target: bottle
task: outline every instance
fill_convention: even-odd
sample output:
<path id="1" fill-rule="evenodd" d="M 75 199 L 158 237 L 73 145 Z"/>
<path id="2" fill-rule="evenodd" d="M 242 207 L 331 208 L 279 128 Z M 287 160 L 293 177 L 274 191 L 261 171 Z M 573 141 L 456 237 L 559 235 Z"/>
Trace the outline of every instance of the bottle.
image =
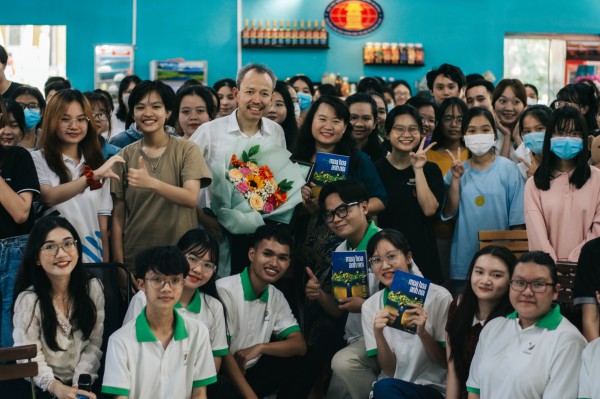
<path id="1" fill-rule="evenodd" d="M 390 64 L 391 62 L 391 53 L 390 44 L 386 42 L 382 44 L 383 62 L 385 64 Z"/>
<path id="2" fill-rule="evenodd" d="M 306 35 L 305 24 L 304 20 L 301 20 L 300 23 L 300 28 L 298 34 L 298 42 L 299 46 L 305 46 L 306 44 Z"/>
<path id="3" fill-rule="evenodd" d="M 371 42 L 367 42 L 363 52 L 364 64 L 373 64 L 374 62 L 374 52 L 373 43 Z"/>
<path id="4" fill-rule="evenodd" d="M 271 33 L 271 46 L 276 46 L 278 43 L 278 32 L 277 21 L 273 19 L 273 23 Z"/>
<path id="5" fill-rule="evenodd" d="M 284 21 L 282 20 L 280 20 L 278 34 L 278 45 L 284 45 L 285 43 L 285 30 Z"/>
<path id="6" fill-rule="evenodd" d="M 308 46 L 312 46 L 313 44 L 313 40 L 312 21 L 310 20 L 309 19 L 307 23 L 306 38 L 306 43 Z"/>
<path id="7" fill-rule="evenodd" d="M 265 24 L 264 37 L 264 46 L 269 47 L 271 46 L 271 40 L 272 34 L 270 26 L 270 20 L 266 20 Z"/>
<path id="8" fill-rule="evenodd" d="M 318 21 L 319 20 L 315 20 L 314 22 L 313 39 L 313 46 L 318 46 L 320 41 L 320 31 Z"/>
<path id="9" fill-rule="evenodd" d="M 298 25 L 297 20 L 294 20 L 293 23 L 293 28 L 291 34 L 291 43 L 293 47 L 298 46 L 298 38 L 299 34 L 298 29 Z"/>
<path id="10" fill-rule="evenodd" d="M 374 44 L 374 63 L 377 64 L 382 64 L 383 62 L 383 52 L 381 43 L 377 42 L 375 43 Z"/>
<path id="11" fill-rule="evenodd" d="M 319 44 L 322 46 L 327 46 L 328 44 L 328 33 L 326 29 L 325 28 L 325 22 L 323 19 L 321 22 L 320 37 Z"/>
<path id="12" fill-rule="evenodd" d="M 391 46 L 391 63 L 396 65 L 399 64 L 400 59 L 399 48 L 397 43 L 392 43 Z"/>
<path id="13" fill-rule="evenodd" d="M 342 82 L 341 89 L 341 93 L 343 97 L 346 97 L 350 95 L 350 85 L 348 79 L 348 77 L 343 77 Z"/>
<path id="14" fill-rule="evenodd" d="M 264 46 L 264 33 L 262 20 L 260 20 L 259 23 L 258 29 L 256 30 L 257 44 L 259 46 Z"/>
<path id="15" fill-rule="evenodd" d="M 399 44 L 400 58 L 400 64 L 407 64 L 407 54 L 406 45 L 405 43 L 401 43 Z"/>
<path id="16" fill-rule="evenodd" d="M 416 56 L 415 48 L 413 43 L 409 43 L 407 47 L 407 61 L 409 65 L 413 65 L 415 64 Z"/>
<path id="17" fill-rule="evenodd" d="M 257 38 L 256 25 L 256 21 L 254 20 L 252 20 L 252 24 L 251 28 L 249 32 L 250 40 L 250 45 L 255 46 L 257 45 Z"/>
<path id="18" fill-rule="evenodd" d="M 247 19 L 246 19 L 244 24 L 244 28 L 242 32 L 242 46 L 248 46 L 250 43 L 249 24 L 249 20 Z"/>
<path id="19" fill-rule="evenodd" d="M 291 46 L 292 39 L 291 38 L 292 34 L 291 29 L 291 24 L 290 20 L 287 20 L 287 22 L 285 32 L 285 45 L 287 46 Z"/>
<path id="20" fill-rule="evenodd" d="M 338 71 L 335 81 L 335 87 L 337 95 L 341 95 L 342 83 L 343 83 L 339 72 Z"/>
<path id="21" fill-rule="evenodd" d="M 417 43 L 416 46 L 416 58 L 415 63 L 419 65 L 424 65 L 424 51 L 422 45 L 422 43 Z"/>

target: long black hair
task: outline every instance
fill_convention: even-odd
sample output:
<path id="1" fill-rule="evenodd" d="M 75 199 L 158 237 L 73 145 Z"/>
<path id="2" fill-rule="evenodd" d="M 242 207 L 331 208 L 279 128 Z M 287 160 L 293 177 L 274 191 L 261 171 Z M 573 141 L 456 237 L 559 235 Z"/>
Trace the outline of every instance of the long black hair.
<path id="1" fill-rule="evenodd" d="M 56 338 L 58 324 L 51 293 L 52 288 L 51 283 L 45 271 L 39 264 L 39 254 L 49 233 L 53 230 L 59 228 L 66 229 L 77 242 L 78 260 L 71 273 L 67 290 L 72 304 L 72 313 L 70 317 L 71 324 L 82 331 L 84 341 L 89 338 L 96 322 L 97 312 L 96 306 L 89 295 L 91 274 L 86 270 L 82 263 L 82 244 L 75 228 L 65 218 L 48 216 L 41 219 L 35 224 L 29 236 L 19 269 L 17 273 L 13 295 L 13 303 L 12 310 L 13 316 L 16 301 L 19 295 L 24 292 L 29 292 L 36 295 L 39 304 L 41 316 L 42 333 L 49 348 L 54 351 L 63 351 L 68 348 L 59 348 Z M 30 325 L 33 320 L 34 310 L 32 310 Z"/>
<path id="2" fill-rule="evenodd" d="M 557 94 L 557 101 L 564 101 L 576 104 L 580 107 L 588 106 L 587 112 L 583 115 L 586 121 L 587 126 L 590 131 L 598 130 L 598 125 L 596 120 L 596 116 L 598 109 L 598 101 L 596 97 L 596 88 L 582 82 L 569 84 L 562 88 Z"/>
<path id="3" fill-rule="evenodd" d="M 126 123 L 126 130 L 131 122 L 128 119 L 128 115 L 127 106 L 123 100 L 123 96 L 124 92 L 128 89 L 131 83 L 135 83 L 136 85 L 142 81 L 138 76 L 134 75 L 128 75 L 121 80 L 118 91 L 118 107 L 116 113 L 116 117 L 121 121 Z"/>
<path id="4" fill-rule="evenodd" d="M 457 302 L 457 306 L 448 319 L 446 329 L 451 349 L 449 359 L 454 362 L 455 368 L 459 381 L 466 381 L 469 373 L 469 366 L 471 359 L 469 359 L 466 349 L 469 345 L 470 333 L 473 324 L 473 320 L 479 308 L 479 302 L 470 282 L 476 261 L 483 255 L 489 255 L 499 260 L 506 266 L 510 279 L 514 270 L 517 260 L 514 254 L 505 247 L 492 245 L 479 250 L 474 256 L 471 262 L 467 275 L 467 283 Z M 505 316 L 513 311 L 507 289 L 506 293 L 488 316 L 485 323 L 497 317 Z"/>
<path id="5" fill-rule="evenodd" d="M 443 118 L 446 110 L 451 109 L 457 108 L 460 112 L 463 118 L 464 118 L 467 113 L 468 109 L 465 103 L 460 99 L 456 97 L 452 97 L 443 101 L 441 105 L 440 105 L 436 114 L 436 118 L 438 122 L 432 134 L 431 142 L 435 142 L 437 143 L 432 149 L 444 148 L 448 145 L 446 137 L 444 135 L 443 130 L 445 127 L 443 122 Z M 461 137 L 461 144 L 464 145 L 464 141 Z M 462 127 L 460 126 L 458 127 L 461 128 L 461 135 L 462 133 Z"/>
<path id="6" fill-rule="evenodd" d="M 575 168 L 569 179 L 570 184 L 574 184 L 578 190 L 587 182 L 591 175 L 590 167 L 588 164 L 589 155 L 588 140 L 588 131 L 586 122 L 583 116 L 579 110 L 570 106 L 565 106 L 555 110 L 550 117 L 548 122 L 543 145 L 542 159 L 540 164 L 534 175 L 534 181 L 537 188 L 544 191 L 549 190 L 551 180 L 559 158 L 550 150 L 551 144 L 551 139 L 554 132 L 570 129 L 580 132 L 583 143 L 583 147 L 580 153 L 574 158 L 575 164 Z"/>
<path id="7" fill-rule="evenodd" d="M 373 162 L 377 161 L 385 156 L 385 151 L 382 151 L 382 144 L 379 138 L 377 126 L 378 116 L 377 104 L 370 94 L 364 93 L 356 93 L 346 98 L 345 102 L 349 108 L 354 104 L 360 103 L 364 103 L 370 106 L 371 112 L 373 118 L 374 128 L 369 134 L 366 142 L 361 151 L 365 152 Z"/>
<path id="8" fill-rule="evenodd" d="M 286 119 L 280 124 L 284 132 L 286 143 L 288 150 L 291 150 L 298 135 L 298 126 L 294 111 L 294 104 L 291 96 L 289 92 L 290 85 L 282 81 L 277 80 L 274 91 L 281 95 L 286 108 Z"/>

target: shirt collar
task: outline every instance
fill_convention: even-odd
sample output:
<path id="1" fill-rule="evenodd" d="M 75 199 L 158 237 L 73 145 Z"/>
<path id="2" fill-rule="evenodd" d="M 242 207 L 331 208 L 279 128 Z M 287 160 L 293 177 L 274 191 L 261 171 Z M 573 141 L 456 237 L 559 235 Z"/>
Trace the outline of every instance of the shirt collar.
<path id="1" fill-rule="evenodd" d="M 549 330 L 556 330 L 561 321 L 563 317 L 560 312 L 560 307 L 557 305 L 552 305 L 552 309 L 545 315 L 539 320 L 535 324 L 535 326 Z M 506 316 L 509 319 L 517 319 L 518 315 L 516 311 Z"/>
<path id="2" fill-rule="evenodd" d="M 196 314 L 199 314 L 201 310 L 201 301 L 200 294 L 198 289 L 196 289 L 192 298 L 189 304 L 187 305 L 186 310 Z M 181 308 L 183 307 L 180 302 L 176 302 L 175 307 L 176 309 Z"/>
<path id="3" fill-rule="evenodd" d="M 246 267 L 241 274 L 240 272 L 241 283 L 242 281 L 242 287 L 244 295 L 244 299 L 247 301 L 253 301 L 258 299 L 264 303 L 268 303 L 269 293 L 269 287 L 267 286 L 259 298 L 256 295 L 252 286 L 248 270 Z"/>
<path id="4" fill-rule="evenodd" d="M 372 236 L 376 234 L 379 230 L 379 229 L 372 220 L 369 225 L 365 234 L 360 242 L 357 247 L 353 249 L 349 245 L 349 244 L 347 240 L 346 243 L 347 250 L 364 251 L 367 249 L 367 245 Z"/>
<path id="5" fill-rule="evenodd" d="M 237 115 L 238 109 L 234 110 L 227 118 L 227 132 L 236 133 L 244 137 L 260 137 L 266 136 L 270 134 L 270 131 L 268 131 L 263 120 L 265 118 L 261 118 L 260 123 L 259 129 L 256 134 L 252 136 L 248 136 L 246 133 L 242 132 L 239 126 L 237 119 Z"/>
<path id="6" fill-rule="evenodd" d="M 73 165 L 76 167 L 78 167 L 84 164 L 85 164 L 85 158 L 83 154 L 81 154 L 81 156 L 79 164 L 76 165 L 72 158 L 69 157 L 64 154 L 62 154 L 62 156 L 63 162 L 72 164 Z"/>
<path id="7" fill-rule="evenodd" d="M 148 323 L 146 316 L 146 307 L 144 307 L 142 311 L 138 316 L 135 323 L 136 331 L 136 338 L 138 342 L 153 342 L 158 340 L 154 335 Z M 178 312 L 174 310 L 175 325 L 173 339 L 176 340 L 180 340 L 184 339 L 188 337 L 188 335 L 183 318 L 179 314 Z"/>

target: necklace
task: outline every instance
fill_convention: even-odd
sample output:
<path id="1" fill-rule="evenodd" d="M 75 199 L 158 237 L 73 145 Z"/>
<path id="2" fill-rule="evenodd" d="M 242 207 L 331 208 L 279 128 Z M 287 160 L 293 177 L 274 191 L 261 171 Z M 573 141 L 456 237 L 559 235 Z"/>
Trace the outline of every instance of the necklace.
<path id="1" fill-rule="evenodd" d="M 170 139 L 168 135 L 167 145 L 164 146 L 163 150 L 159 156 L 157 161 L 153 165 L 150 161 L 150 157 L 146 153 L 143 147 L 144 147 L 144 139 L 142 138 L 141 148 L 144 155 L 148 160 L 152 172 L 155 173 L 157 172 L 157 169 L 163 154 L 166 150 L 166 146 L 167 146 Z"/>

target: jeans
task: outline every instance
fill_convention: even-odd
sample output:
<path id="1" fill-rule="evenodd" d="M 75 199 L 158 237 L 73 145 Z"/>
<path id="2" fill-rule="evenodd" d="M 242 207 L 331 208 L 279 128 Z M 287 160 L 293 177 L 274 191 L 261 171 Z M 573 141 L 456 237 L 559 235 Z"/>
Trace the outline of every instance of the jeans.
<path id="1" fill-rule="evenodd" d="M 405 381 L 393 378 L 384 378 L 373 385 L 373 399 L 442 399 L 445 397 L 434 388 Z"/>
<path id="2" fill-rule="evenodd" d="M 13 290 L 16 276 L 27 241 L 29 235 L 23 235 L 0 240 L 0 294 L 2 309 L 0 328 L 0 347 L 13 347 L 11 307 L 13 300 Z"/>

